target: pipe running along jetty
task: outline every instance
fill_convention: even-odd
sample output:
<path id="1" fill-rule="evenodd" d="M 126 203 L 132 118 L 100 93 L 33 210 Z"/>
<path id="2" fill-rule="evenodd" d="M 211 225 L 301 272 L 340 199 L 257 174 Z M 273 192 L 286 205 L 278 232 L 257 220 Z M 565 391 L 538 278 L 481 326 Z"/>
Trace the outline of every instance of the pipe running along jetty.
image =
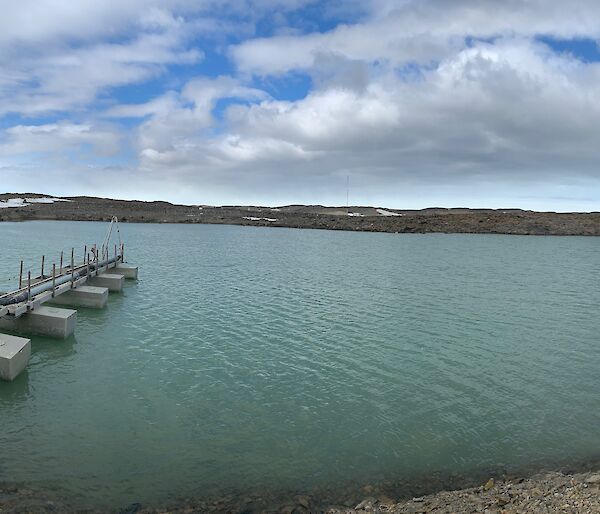
<path id="1" fill-rule="evenodd" d="M 121 240 L 117 217 L 113 217 L 101 246 L 84 247 L 83 261 L 75 263 L 75 249 L 71 249 L 70 262 L 65 265 L 62 251 L 59 264 L 53 264 L 51 270 L 45 271 L 45 256 L 42 256 L 40 275 L 32 278 L 30 270 L 24 277 L 22 260 L 20 264 L 19 286 L 16 290 L 0 294 L 0 329 L 9 333 L 0 333 L 0 380 L 13 381 L 27 366 L 31 353 L 31 339 L 19 336 L 41 336 L 65 339 L 74 333 L 77 316 L 76 310 L 47 306 L 43 304 L 65 305 L 72 307 L 103 308 L 108 300 L 109 292 L 117 293 L 121 291 L 125 279 L 138 280 L 138 267 L 125 263 L 124 256 L 124 244 Z M 111 244 L 111 237 L 116 231 L 119 243 Z"/>

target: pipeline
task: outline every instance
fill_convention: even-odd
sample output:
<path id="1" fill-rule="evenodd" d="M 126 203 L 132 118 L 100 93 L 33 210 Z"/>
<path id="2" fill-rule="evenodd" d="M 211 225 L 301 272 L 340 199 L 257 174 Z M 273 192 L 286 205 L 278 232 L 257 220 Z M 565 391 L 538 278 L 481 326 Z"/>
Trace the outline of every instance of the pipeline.
<path id="1" fill-rule="evenodd" d="M 82 277 L 87 276 L 88 270 L 94 271 L 110 264 L 122 261 L 122 256 L 118 256 L 99 262 L 92 262 L 79 266 L 78 271 L 69 272 L 59 276 L 54 279 L 48 279 L 34 286 L 29 290 L 28 288 L 19 290 L 12 295 L 5 295 L 0 298 L 0 307 L 11 305 L 27 301 L 31 298 L 46 291 L 52 290 L 55 286 L 59 286 L 68 282 L 77 280 Z"/>

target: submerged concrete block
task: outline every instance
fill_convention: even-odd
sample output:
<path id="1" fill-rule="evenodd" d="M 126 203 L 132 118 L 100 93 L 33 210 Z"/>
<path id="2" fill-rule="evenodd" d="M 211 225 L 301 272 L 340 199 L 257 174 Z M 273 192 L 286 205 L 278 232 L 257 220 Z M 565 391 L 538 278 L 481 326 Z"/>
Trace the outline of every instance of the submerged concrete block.
<path id="1" fill-rule="evenodd" d="M 108 288 L 109 291 L 114 292 L 119 292 L 123 289 L 124 277 L 122 274 L 103 273 L 95 277 L 93 277 L 88 280 L 88 284 L 98 287 L 103 287 Z"/>
<path id="2" fill-rule="evenodd" d="M 124 263 L 120 263 L 115 267 L 111 269 L 110 268 L 110 272 L 121 274 L 127 279 L 137 280 L 138 276 L 138 268 L 139 267 Z"/>
<path id="3" fill-rule="evenodd" d="M 25 369 L 29 361 L 31 353 L 31 341 L 28 339 L 2 334 L 0 334 L 0 379 L 7 381 L 12 381 Z"/>
<path id="4" fill-rule="evenodd" d="M 76 325 L 77 313 L 75 310 L 41 306 L 18 318 L 12 319 L 5 317 L 0 319 L 0 328 L 21 333 L 59 338 L 66 338 L 73 334 Z"/>
<path id="5" fill-rule="evenodd" d="M 67 291 L 49 300 L 49 303 L 79 307 L 98 308 L 104 308 L 108 299 L 108 288 L 104 287 L 97 287 L 84 285 Z"/>

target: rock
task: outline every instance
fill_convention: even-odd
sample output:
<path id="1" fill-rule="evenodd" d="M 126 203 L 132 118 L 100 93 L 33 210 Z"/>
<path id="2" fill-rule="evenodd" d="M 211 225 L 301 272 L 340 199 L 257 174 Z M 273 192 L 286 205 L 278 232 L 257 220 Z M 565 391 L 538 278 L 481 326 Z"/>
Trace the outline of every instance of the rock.
<path id="1" fill-rule="evenodd" d="M 359 503 L 355 508 L 355 510 L 367 510 L 365 511 L 373 510 L 373 506 L 376 501 L 374 498 L 368 498 Z"/>
<path id="2" fill-rule="evenodd" d="M 488 491 L 494 487 L 495 482 L 493 478 L 490 478 L 483 487 L 485 491 Z"/>
<path id="3" fill-rule="evenodd" d="M 136 514 L 142 507 L 143 506 L 139 503 L 132 503 L 124 509 L 123 509 L 118 513 L 121 514 Z"/>
<path id="4" fill-rule="evenodd" d="M 296 501 L 298 505 L 308 510 L 310 506 L 309 498 L 305 496 L 300 496 L 296 498 Z"/>
<path id="5" fill-rule="evenodd" d="M 600 474 L 594 474 L 596 475 L 592 475 L 585 480 L 586 483 L 589 484 L 600 484 Z"/>
<path id="6" fill-rule="evenodd" d="M 386 496 L 380 496 L 378 499 L 379 503 L 382 505 L 392 505 L 394 504 L 394 500 Z"/>
<path id="7" fill-rule="evenodd" d="M 501 507 L 507 505 L 510 501 L 510 499 L 508 497 L 504 496 L 499 496 L 497 499 L 497 504 Z"/>

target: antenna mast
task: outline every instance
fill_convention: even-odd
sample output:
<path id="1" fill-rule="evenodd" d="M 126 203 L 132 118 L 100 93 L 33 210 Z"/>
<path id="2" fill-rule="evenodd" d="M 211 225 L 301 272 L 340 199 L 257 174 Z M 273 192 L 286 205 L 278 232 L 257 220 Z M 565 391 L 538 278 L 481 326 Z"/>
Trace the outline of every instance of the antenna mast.
<path id="1" fill-rule="evenodd" d="M 347 199 L 346 203 L 347 211 L 349 210 L 349 175 L 347 175 Z"/>

